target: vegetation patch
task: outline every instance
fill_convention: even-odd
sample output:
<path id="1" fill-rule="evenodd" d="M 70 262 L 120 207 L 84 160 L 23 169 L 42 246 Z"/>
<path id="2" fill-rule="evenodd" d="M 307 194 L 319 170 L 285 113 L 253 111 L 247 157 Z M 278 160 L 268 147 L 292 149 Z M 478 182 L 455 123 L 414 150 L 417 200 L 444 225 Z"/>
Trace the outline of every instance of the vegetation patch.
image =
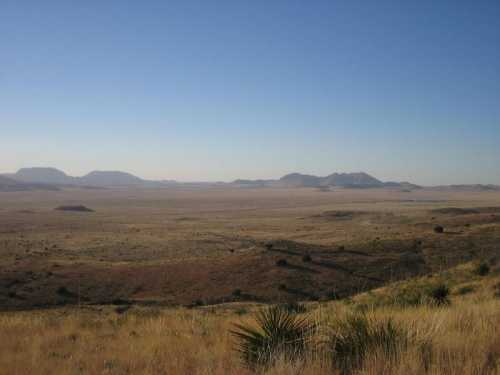
<path id="1" fill-rule="evenodd" d="M 55 210 L 62 211 L 81 212 L 88 212 L 86 213 L 94 212 L 94 210 L 82 205 L 66 205 L 55 208 Z"/>
<path id="2" fill-rule="evenodd" d="M 379 321 L 371 320 L 363 315 L 353 315 L 336 322 L 332 327 L 328 344 L 334 366 L 338 368 L 342 374 L 350 374 L 356 369 L 361 367 L 366 357 L 369 352 L 380 352 L 389 360 L 394 360 L 398 358 L 400 352 L 406 348 L 408 340 L 408 334 L 404 329 L 398 326 L 390 319 Z"/>
<path id="3" fill-rule="evenodd" d="M 230 332 L 237 339 L 237 345 L 236 349 L 247 367 L 254 369 L 258 367 L 267 367 L 273 364 L 277 358 L 282 358 L 289 361 L 297 360 L 302 358 L 307 348 L 308 340 L 312 333 L 314 326 L 306 317 L 302 318 L 280 306 L 268 308 L 257 313 L 255 325 L 245 324 L 236 324 L 235 329 Z"/>

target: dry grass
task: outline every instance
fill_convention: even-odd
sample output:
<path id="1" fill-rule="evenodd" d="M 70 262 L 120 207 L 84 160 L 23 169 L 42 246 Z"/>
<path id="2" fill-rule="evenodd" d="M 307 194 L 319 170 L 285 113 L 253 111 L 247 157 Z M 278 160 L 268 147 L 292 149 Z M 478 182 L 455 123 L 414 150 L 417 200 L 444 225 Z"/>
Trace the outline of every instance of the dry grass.
<path id="1" fill-rule="evenodd" d="M 0 374 L 204 374 L 249 374 L 235 351 L 235 338 L 228 333 L 236 323 L 252 324 L 254 312 L 262 307 L 255 305 L 233 304 L 199 309 L 156 309 L 135 307 L 124 314 L 118 314 L 108 307 L 30 312 L 4 313 L 0 316 Z M 354 370 L 352 374 L 500 374 L 500 299 L 494 295 L 494 287 L 500 279 L 498 273 L 474 281 L 477 290 L 464 296 L 453 296 L 451 305 L 446 307 L 421 306 L 402 308 L 387 305 L 369 309 L 364 313 L 372 322 L 391 320 L 408 334 L 408 345 L 399 349 L 397 355 L 393 356 L 373 348 L 368 352 L 362 366 Z M 348 304 L 341 301 L 308 305 L 310 319 L 319 325 L 315 344 L 305 360 L 293 362 L 278 358 L 272 368 L 262 371 L 266 374 L 334 374 L 338 372 L 325 343 L 334 323 L 357 311 L 359 304 L 356 299 Z"/>
<path id="2" fill-rule="evenodd" d="M 107 304 L 117 299 L 126 299 L 136 304 L 187 305 L 199 300 L 208 303 L 239 301 L 283 302 L 301 300 L 331 299 L 333 295 L 343 297 L 397 280 L 444 269 L 472 259 L 488 259 L 495 254 L 500 238 L 500 192 L 464 193 L 420 190 L 409 193 L 376 189 L 344 190 L 321 193 L 313 189 L 235 189 L 229 188 L 195 189 L 184 188 L 155 190 L 114 190 L 1 193 L 0 201 L 0 310 L 18 310 L 81 304 Z M 55 211 L 54 207 L 83 205 L 96 211 L 91 213 Z M 434 234 L 433 227 L 439 223 L 447 229 L 444 234 Z M 287 267 L 275 267 L 279 259 L 286 259 Z M 63 295 L 57 292 L 62 285 L 70 292 Z M 232 294 L 235 289 L 242 290 L 237 298 Z M 264 246 L 273 243 L 271 251 Z"/>

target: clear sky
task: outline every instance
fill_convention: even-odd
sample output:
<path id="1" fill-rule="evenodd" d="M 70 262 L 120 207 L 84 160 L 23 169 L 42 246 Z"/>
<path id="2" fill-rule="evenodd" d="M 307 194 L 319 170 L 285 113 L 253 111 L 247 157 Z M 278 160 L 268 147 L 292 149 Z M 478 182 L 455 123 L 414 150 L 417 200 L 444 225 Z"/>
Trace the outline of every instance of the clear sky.
<path id="1" fill-rule="evenodd" d="M 138 1 L 114 0 L 60 1 L 0 0 L 0 172 L 10 172 L 25 166 L 53 166 L 78 176 L 95 169 L 125 170 L 150 179 L 207 180 L 231 180 L 237 178 L 272 178 L 294 171 L 322 175 L 333 172 L 364 171 L 384 180 L 407 180 L 422 184 L 475 183 L 500 183 L 500 0 L 400 1 L 268 0 L 188 1 L 152 0 Z"/>

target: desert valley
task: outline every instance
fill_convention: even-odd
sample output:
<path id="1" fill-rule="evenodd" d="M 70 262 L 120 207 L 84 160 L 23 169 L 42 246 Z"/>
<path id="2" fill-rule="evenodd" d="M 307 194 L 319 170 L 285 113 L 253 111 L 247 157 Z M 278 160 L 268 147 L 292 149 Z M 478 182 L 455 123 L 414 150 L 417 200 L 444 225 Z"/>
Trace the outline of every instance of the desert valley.
<path id="1" fill-rule="evenodd" d="M 424 277 L 437 280 L 461 266 L 484 264 L 497 276 L 500 253 L 500 190 L 492 186 L 464 186 L 429 188 L 409 184 L 372 186 L 337 185 L 321 186 L 298 186 L 296 174 L 294 186 L 257 186 L 253 183 L 203 184 L 169 184 L 165 186 L 90 186 L 51 184 L 47 180 L 25 181 L 28 188 L 0 193 L 0 307 L 0 332 L 6 340 L 12 327 L 16 319 L 33 319 L 30 314 L 42 311 L 50 322 L 56 315 L 59 322 L 89 314 L 96 319 L 131 319 L 137 315 L 188 314 L 195 319 L 214 319 L 222 313 L 223 324 L 236 323 L 259 306 L 301 306 L 310 314 L 337 307 L 358 309 L 356 299 L 369 291 Z M 18 355 L 0 359 L 3 366 L 18 368 L 17 373 L 29 373 L 30 362 Z M 60 363 L 57 357 L 44 359 L 49 369 L 57 363 L 67 374 L 73 370 L 72 358 Z M 108 373 L 122 373 L 127 366 L 118 360 Z M 360 304 L 376 311 L 376 299 Z M 231 366 L 239 366 L 236 353 Z M 456 287 L 444 278 L 448 289 Z M 40 332 L 40 345 L 45 339 L 45 333 Z M 31 347 L 26 355 L 35 355 Z"/>

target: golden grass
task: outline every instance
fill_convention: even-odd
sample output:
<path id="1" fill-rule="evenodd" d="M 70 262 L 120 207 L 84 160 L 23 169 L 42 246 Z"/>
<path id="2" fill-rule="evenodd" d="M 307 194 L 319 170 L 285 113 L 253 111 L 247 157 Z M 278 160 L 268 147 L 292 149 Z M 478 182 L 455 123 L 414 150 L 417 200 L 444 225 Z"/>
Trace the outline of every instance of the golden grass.
<path id="1" fill-rule="evenodd" d="M 227 305 L 197 309 L 160 309 L 134 307 L 125 314 L 117 314 L 109 307 L 6 313 L 0 314 L 0 374 L 191 374 L 195 375 L 236 374 L 249 374 L 250 370 L 244 368 L 234 348 L 234 338 L 228 333 L 235 322 L 251 322 L 255 310 L 262 307 L 255 305 Z M 500 374 L 500 298 L 496 297 L 494 287 L 500 280 L 499 276 L 491 276 L 475 279 L 477 290 L 464 296 L 453 296 L 451 306 L 438 308 L 427 306 L 404 308 L 385 306 L 369 309 L 365 312 L 368 318 L 379 321 L 390 318 L 409 333 L 410 344 L 401 350 L 397 361 L 376 350 L 369 352 L 362 368 L 357 369 L 353 374 Z M 322 344 L 332 321 L 356 312 L 357 302 L 349 303 L 339 302 L 309 305 L 311 319 L 316 321 L 320 327 L 316 341 L 316 350 L 305 359 L 292 363 L 277 359 L 273 367 L 262 372 L 269 375 L 287 374 L 337 374 L 326 347 Z M 244 309 L 251 312 L 240 315 Z"/>

